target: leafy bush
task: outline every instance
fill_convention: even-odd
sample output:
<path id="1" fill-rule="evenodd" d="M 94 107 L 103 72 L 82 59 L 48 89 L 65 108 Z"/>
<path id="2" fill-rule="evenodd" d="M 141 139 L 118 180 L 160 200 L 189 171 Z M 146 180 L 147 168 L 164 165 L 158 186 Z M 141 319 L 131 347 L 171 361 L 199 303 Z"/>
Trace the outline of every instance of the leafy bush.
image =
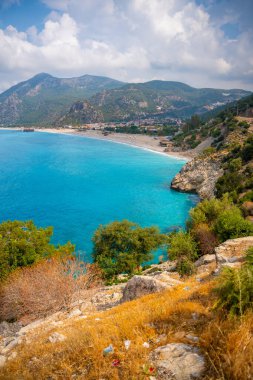
<path id="1" fill-rule="evenodd" d="M 181 256 L 183 257 L 178 258 L 177 262 L 177 266 L 176 269 L 180 275 L 184 276 L 191 275 L 195 272 L 196 268 L 195 267 L 194 262 L 187 257 L 185 256 Z"/>
<path id="2" fill-rule="evenodd" d="M 253 224 L 249 221 L 244 219 L 241 212 L 238 207 L 235 206 L 230 209 L 223 211 L 218 217 L 214 225 L 214 231 L 218 237 L 220 241 L 224 241 L 228 239 L 237 238 L 245 236 L 253 235 Z"/>
<path id="3" fill-rule="evenodd" d="M 242 315 L 248 309 L 253 307 L 253 248 L 250 248 L 247 252 L 246 259 L 246 263 L 239 269 L 234 269 L 227 267 L 224 268 L 218 280 L 218 285 L 215 290 L 219 298 L 216 307 L 227 311 L 231 315 L 237 314 L 238 315 Z"/>
<path id="4" fill-rule="evenodd" d="M 220 214 L 225 210 L 229 209 L 232 207 L 232 203 L 228 196 L 226 195 L 221 199 L 217 199 L 213 198 L 209 200 L 205 200 L 201 202 L 194 208 L 190 210 L 190 219 L 188 222 L 188 226 L 191 228 L 201 223 L 206 223 L 210 225 L 212 225 Z"/>
<path id="5" fill-rule="evenodd" d="M 251 126 L 250 125 L 247 121 L 240 121 L 238 124 L 238 126 L 242 127 L 246 129 L 247 129 Z"/>
<path id="6" fill-rule="evenodd" d="M 216 149 L 213 147 L 207 147 L 209 148 L 205 148 L 201 154 L 200 153 L 201 157 L 202 157 L 204 158 L 209 156 L 216 152 Z"/>
<path id="7" fill-rule="evenodd" d="M 238 158 L 232 159 L 229 163 L 228 168 L 230 172 L 238 172 L 242 167 L 242 160 L 239 156 Z"/>
<path id="8" fill-rule="evenodd" d="M 211 133 L 211 136 L 215 138 L 219 137 L 221 133 L 221 130 L 219 128 L 215 128 Z"/>
<path id="9" fill-rule="evenodd" d="M 183 231 L 179 231 L 170 235 L 169 240 L 169 248 L 168 252 L 169 258 L 173 260 L 177 259 L 177 270 L 181 275 L 187 274 L 191 274 L 193 271 L 193 262 L 198 258 L 197 249 L 197 244 L 194 240 L 191 234 Z"/>
<path id="10" fill-rule="evenodd" d="M 253 159 L 253 135 L 251 135 L 246 141 L 242 149 L 241 154 L 242 157 L 245 162 L 247 162 Z"/>
<path id="11" fill-rule="evenodd" d="M 230 193 L 234 192 L 236 193 L 240 190 L 242 181 L 242 177 L 239 173 L 233 172 L 228 172 L 226 173 L 220 177 L 216 183 L 216 195 L 219 199 L 220 198 L 226 193 Z"/>
<path id="12" fill-rule="evenodd" d="M 156 249 L 165 242 L 165 235 L 160 234 L 159 230 L 155 227 L 142 228 L 138 225 L 126 220 L 120 221 L 122 222 L 117 221 L 104 226 L 102 225 L 96 230 L 92 240 L 94 244 L 94 247 L 92 255 L 94 260 L 102 269 L 106 278 L 108 279 L 112 278 L 121 273 L 133 273 L 142 263 L 150 260 L 153 258 L 152 251 Z"/>
<path id="13" fill-rule="evenodd" d="M 56 250 L 54 246 L 50 244 L 50 241 L 53 231 L 52 227 L 44 228 L 37 228 L 32 221 L 25 222 L 19 221 L 7 221 L 0 224 L 0 279 L 6 278 L 7 275 L 16 268 L 28 266 L 46 257 L 50 257 Z M 73 252 L 75 246 L 69 244 L 58 249 L 61 249 L 69 254 Z"/>
<path id="14" fill-rule="evenodd" d="M 241 198 L 240 199 L 241 202 L 249 201 L 253 201 L 253 190 L 252 190 L 248 192 Z"/>

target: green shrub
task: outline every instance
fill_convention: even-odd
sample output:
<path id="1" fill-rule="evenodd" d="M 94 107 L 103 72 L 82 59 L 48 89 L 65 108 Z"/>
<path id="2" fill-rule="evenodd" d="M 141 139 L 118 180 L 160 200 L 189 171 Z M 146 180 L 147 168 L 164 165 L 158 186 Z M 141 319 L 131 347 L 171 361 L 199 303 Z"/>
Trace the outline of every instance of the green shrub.
<path id="1" fill-rule="evenodd" d="M 226 193 L 230 193 L 234 191 L 238 192 L 240 190 L 243 177 L 239 173 L 233 172 L 228 172 L 221 176 L 216 183 L 216 195 L 219 199 L 220 198 Z"/>
<path id="2" fill-rule="evenodd" d="M 186 276 L 194 274 L 196 270 L 194 263 L 194 262 L 187 257 L 185 256 L 183 256 L 179 258 L 177 262 L 177 266 L 176 269 L 178 273 L 182 276 Z"/>
<path id="3" fill-rule="evenodd" d="M 240 202 L 242 203 L 246 201 L 252 201 L 253 203 L 253 190 L 252 190 L 248 192 L 241 198 L 240 197 Z"/>
<path id="4" fill-rule="evenodd" d="M 219 128 L 215 128 L 211 133 L 211 136 L 215 138 L 219 137 L 221 133 L 221 130 Z"/>
<path id="5" fill-rule="evenodd" d="M 169 238 L 169 248 L 168 252 L 169 258 L 173 260 L 177 260 L 177 271 L 181 274 L 191 274 L 193 267 L 191 264 L 196 260 L 198 256 L 197 251 L 197 244 L 190 233 L 180 231 L 171 234 Z"/>
<path id="6" fill-rule="evenodd" d="M 242 127 L 246 129 L 248 129 L 250 126 L 250 124 L 245 121 L 242 121 L 238 123 L 238 126 Z"/>
<path id="7" fill-rule="evenodd" d="M 253 235 L 253 224 L 249 221 L 244 219 L 241 212 L 239 208 L 234 205 L 232 208 L 224 211 L 219 215 L 214 225 L 214 231 L 218 237 L 220 241 L 224 241 L 228 239 L 236 238 Z"/>
<path id="8" fill-rule="evenodd" d="M 244 161 L 247 162 L 253 159 L 253 135 L 251 135 L 246 141 L 242 149 L 241 154 Z"/>
<path id="9" fill-rule="evenodd" d="M 209 200 L 205 200 L 201 202 L 194 208 L 190 210 L 190 219 L 188 222 L 188 226 L 191 228 L 201 223 L 206 223 L 210 225 L 212 225 L 217 218 L 223 211 L 232 207 L 232 203 L 228 196 L 224 195 L 221 199 L 217 199 L 213 198 Z"/>
<path id="10" fill-rule="evenodd" d="M 202 153 L 201 152 L 201 157 L 202 157 L 204 158 L 209 156 L 216 152 L 216 149 L 213 147 L 209 147 L 205 149 L 204 149 Z"/>
<path id="11" fill-rule="evenodd" d="M 244 265 L 239 269 L 234 269 L 227 267 L 224 268 L 218 280 L 218 284 L 215 291 L 218 296 L 218 301 L 215 307 L 224 310 L 231 315 L 243 315 L 247 309 L 253 309 L 253 248 L 250 248 L 247 252 L 246 257 L 246 261 Z"/>
<path id="12" fill-rule="evenodd" d="M 239 156 L 238 158 L 233 159 L 229 162 L 228 169 L 232 172 L 238 172 L 242 167 L 242 160 Z"/>

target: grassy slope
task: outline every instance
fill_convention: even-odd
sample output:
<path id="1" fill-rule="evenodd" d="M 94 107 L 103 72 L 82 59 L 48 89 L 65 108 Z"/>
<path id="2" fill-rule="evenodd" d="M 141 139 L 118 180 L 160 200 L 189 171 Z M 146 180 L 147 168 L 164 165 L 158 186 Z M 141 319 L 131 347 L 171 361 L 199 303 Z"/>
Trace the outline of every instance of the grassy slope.
<path id="1" fill-rule="evenodd" d="M 186 283 L 172 290 L 168 290 L 158 294 L 149 295 L 98 314 L 81 321 L 69 321 L 56 330 L 68 337 L 64 342 L 53 344 L 47 342 L 48 334 L 42 332 L 35 337 L 31 344 L 17 347 L 17 358 L 9 362 L 0 375 L 0 379 L 73 379 L 107 379 L 114 380 L 145 379 L 149 378 L 143 369 L 144 365 L 150 366 L 148 356 L 150 351 L 159 346 L 172 342 L 179 342 L 190 343 L 184 335 L 189 333 L 200 337 L 200 341 L 195 343 L 206 357 L 207 365 L 207 372 L 204 379 L 228 379 L 245 380 L 250 378 L 251 360 L 253 353 L 253 341 L 251 337 L 253 321 L 253 315 L 249 314 L 240 320 L 222 322 L 212 311 L 215 298 L 212 292 L 214 282 L 199 283 L 193 278 Z M 110 344 L 114 345 L 115 353 L 104 357 L 102 350 Z M 131 345 L 128 351 L 124 348 L 124 342 L 127 338 L 131 340 Z M 112 367 L 112 361 L 116 358 L 120 360 L 120 367 Z M 150 348 L 143 348 L 144 341 L 150 341 Z M 164 333 L 163 339 L 159 343 L 157 339 Z M 193 313 L 197 313 L 198 318 L 193 318 Z M 94 320 L 99 317 L 99 321 Z"/>

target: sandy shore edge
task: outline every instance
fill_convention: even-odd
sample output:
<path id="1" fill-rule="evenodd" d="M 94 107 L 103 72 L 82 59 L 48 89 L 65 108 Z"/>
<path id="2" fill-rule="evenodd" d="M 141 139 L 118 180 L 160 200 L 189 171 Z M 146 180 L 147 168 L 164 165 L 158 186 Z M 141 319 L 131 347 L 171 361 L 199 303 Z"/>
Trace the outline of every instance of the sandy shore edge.
<path id="1" fill-rule="evenodd" d="M 64 128 L 35 128 L 35 132 L 51 133 L 58 134 L 64 134 L 71 135 L 80 136 L 88 138 L 110 141 L 123 144 L 128 145 L 157 153 L 167 156 L 188 161 L 192 160 L 196 155 L 196 153 L 192 151 L 180 151 L 176 152 L 172 151 L 165 151 L 164 147 L 161 147 L 159 143 L 160 138 L 147 135 L 136 134 L 110 133 L 109 135 L 105 136 L 102 131 L 98 130 L 91 130 L 83 132 L 84 131 L 80 132 L 76 130 Z M 22 128 L 14 127 L 12 128 L 0 128 L 3 130 L 22 130 Z"/>
<path id="2" fill-rule="evenodd" d="M 191 160 L 194 156 L 193 152 L 188 151 L 178 152 L 168 151 L 170 152 L 165 152 L 163 147 L 159 146 L 159 138 L 157 139 L 151 136 L 135 134 L 113 133 L 108 134 L 110 135 L 105 136 L 102 131 L 96 130 L 92 130 L 84 132 L 79 132 L 75 130 L 66 129 L 62 128 L 61 129 L 49 128 L 45 128 L 41 129 L 35 129 L 36 132 L 44 132 L 49 133 L 64 134 L 73 135 L 96 139 L 115 142 L 132 146 L 169 156 L 179 159 L 182 159 L 187 161 Z"/>

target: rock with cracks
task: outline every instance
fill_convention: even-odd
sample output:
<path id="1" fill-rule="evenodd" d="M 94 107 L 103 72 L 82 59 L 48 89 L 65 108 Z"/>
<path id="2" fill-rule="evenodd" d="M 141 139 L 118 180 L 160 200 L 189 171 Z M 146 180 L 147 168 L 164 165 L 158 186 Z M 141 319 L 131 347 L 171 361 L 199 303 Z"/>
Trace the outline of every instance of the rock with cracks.
<path id="1" fill-rule="evenodd" d="M 150 359 L 157 371 L 158 379 L 161 380 L 188 380 L 197 379 L 201 377 L 205 369 L 205 361 L 203 357 L 198 352 L 197 348 L 185 344 L 179 343 L 174 343 L 159 347 L 153 351 L 150 355 Z"/>

